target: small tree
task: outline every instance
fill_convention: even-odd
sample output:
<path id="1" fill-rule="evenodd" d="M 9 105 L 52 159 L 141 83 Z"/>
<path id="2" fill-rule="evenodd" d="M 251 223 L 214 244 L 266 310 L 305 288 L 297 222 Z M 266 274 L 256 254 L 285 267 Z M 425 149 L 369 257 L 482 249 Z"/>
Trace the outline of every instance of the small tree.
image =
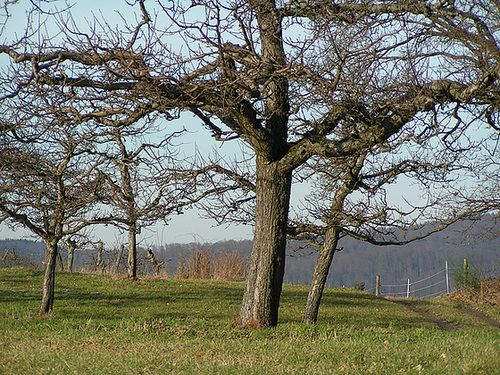
<path id="1" fill-rule="evenodd" d="M 46 247 L 44 262 L 43 296 L 39 314 L 43 316 L 52 312 L 54 297 L 54 279 L 59 242 L 66 236 L 72 235 L 94 222 L 90 215 L 94 204 L 101 195 L 102 180 L 97 172 L 98 160 L 88 158 L 89 142 L 91 136 L 81 124 L 77 124 L 64 118 L 57 106 L 50 101 L 50 93 L 42 92 L 38 102 L 23 103 L 19 98 L 12 102 L 10 107 L 3 107 L 9 116 L 1 119 L 3 126 L 0 137 L 0 219 L 14 228 L 18 226 L 25 227 L 45 241 Z"/>
<path id="2" fill-rule="evenodd" d="M 308 163 L 301 172 L 305 179 L 314 176 L 312 193 L 307 197 L 305 206 L 289 222 L 289 238 L 302 241 L 301 248 L 312 244 L 318 252 L 303 319 L 306 324 L 316 323 L 321 297 L 335 252 L 340 250 L 339 241 L 347 236 L 376 245 L 403 245 L 445 229 L 459 220 L 474 219 L 480 214 L 487 211 L 486 207 L 476 207 L 473 211 L 468 207 L 442 198 L 453 193 L 459 180 L 471 172 L 471 165 L 477 164 L 474 157 L 475 148 L 472 143 L 459 155 L 453 152 L 443 143 L 438 147 L 441 133 L 429 134 L 425 141 L 428 145 L 428 152 L 422 138 L 416 154 L 410 149 L 415 135 L 409 134 L 352 157 L 336 160 L 321 159 L 314 163 Z M 407 184 L 419 185 L 419 190 L 415 187 L 410 191 L 401 191 L 401 195 L 406 201 L 407 208 L 401 208 L 401 202 L 391 202 L 386 189 L 402 176 Z M 424 201 L 415 196 L 418 191 L 426 197 Z"/>
<path id="3" fill-rule="evenodd" d="M 156 258 L 151 248 L 148 248 L 147 251 L 147 256 L 151 263 L 152 268 L 155 276 L 159 276 L 161 268 L 164 264 L 164 262 L 159 262 Z"/>
<path id="4" fill-rule="evenodd" d="M 179 172 L 168 172 L 178 169 L 174 158 L 175 153 L 168 149 L 169 142 L 181 133 L 163 134 L 164 138 L 159 142 L 149 142 L 145 140 L 146 136 L 154 131 L 158 133 L 158 128 L 154 126 L 154 118 L 146 122 L 132 122 L 139 117 L 135 114 L 131 116 L 125 116 L 123 121 L 108 121 L 104 118 L 97 118 L 99 133 L 98 143 L 102 149 L 98 154 L 107 161 L 101 166 L 100 171 L 107 190 L 105 202 L 109 213 L 106 221 L 127 232 L 128 236 L 128 258 L 127 267 L 128 277 L 134 281 L 137 277 L 137 234 L 141 233 L 142 229 L 155 223 L 160 219 L 166 222 L 170 214 L 182 212 L 183 207 L 189 205 L 195 191 L 178 185 L 174 175 Z M 122 107 L 119 111 L 126 112 Z"/>
<path id="5" fill-rule="evenodd" d="M 66 271 L 71 272 L 73 272 L 74 258 L 75 251 L 77 247 L 77 242 L 71 238 L 70 238 L 66 240 L 66 241 L 68 252 L 68 257 L 67 262 Z"/>

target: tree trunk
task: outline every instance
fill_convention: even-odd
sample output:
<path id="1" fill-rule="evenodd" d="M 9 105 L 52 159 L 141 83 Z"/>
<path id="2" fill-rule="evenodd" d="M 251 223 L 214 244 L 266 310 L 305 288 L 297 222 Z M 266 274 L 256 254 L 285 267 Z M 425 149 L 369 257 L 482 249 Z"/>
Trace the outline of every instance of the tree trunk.
<path id="1" fill-rule="evenodd" d="M 249 267 L 238 325 L 246 327 L 270 327 L 277 326 L 279 302 L 282 286 L 285 261 L 286 236 L 291 182 L 291 172 L 280 172 L 275 164 L 268 163 L 257 157 L 256 209 L 255 218 L 255 229 L 252 253 L 250 258 Z"/>
<path id="2" fill-rule="evenodd" d="M 119 249 L 115 263 L 113 269 L 113 274 L 117 274 L 118 272 L 119 267 L 121 259 L 124 249 L 124 245 L 121 245 Z"/>
<path id="3" fill-rule="evenodd" d="M 50 315 L 53 309 L 54 293 L 55 278 L 55 274 L 57 255 L 57 241 L 53 240 L 46 240 L 45 265 L 45 271 L 43 283 L 43 290 L 42 301 L 41 306 L 39 312 L 39 316 L 43 316 Z"/>
<path id="4" fill-rule="evenodd" d="M 340 231 L 334 228 L 329 228 L 326 233 L 324 242 L 316 262 L 308 295 L 303 320 L 303 324 L 316 324 L 321 299 L 329 271 L 337 245 Z"/>
<path id="5" fill-rule="evenodd" d="M 76 243 L 70 240 L 69 239 L 68 244 L 69 244 L 68 249 L 67 269 L 68 270 L 66 271 L 73 272 L 74 254 L 76 247 Z"/>
<path id="6" fill-rule="evenodd" d="M 133 280 L 137 280 L 137 260 L 136 237 L 136 223 L 129 225 L 128 255 L 128 277 Z"/>
<path id="7" fill-rule="evenodd" d="M 97 273 L 102 274 L 104 273 L 105 266 L 102 255 L 103 251 L 103 242 L 101 241 L 99 241 L 97 249 L 97 254 L 96 269 Z"/>
<path id="8" fill-rule="evenodd" d="M 163 262 L 159 262 L 157 261 L 153 252 L 151 248 L 149 248 L 147 249 L 148 257 L 150 260 L 153 271 L 155 276 L 159 276 L 161 267 L 165 263 Z"/>
<path id="9" fill-rule="evenodd" d="M 58 252 L 57 255 L 57 259 L 56 263 L 59 264 L 59 269 L 60 271 L 64 271 L 65 268 L 64 263 L 62 256 L 60 252 Z"/>

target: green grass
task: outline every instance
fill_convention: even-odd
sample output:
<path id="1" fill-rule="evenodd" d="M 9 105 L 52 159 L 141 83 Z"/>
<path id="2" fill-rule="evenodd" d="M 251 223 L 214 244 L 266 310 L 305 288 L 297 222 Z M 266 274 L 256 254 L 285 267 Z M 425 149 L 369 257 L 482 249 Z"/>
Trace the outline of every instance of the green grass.
<path id="1" fill-rule="evenodd" d="M 36 317 L 40 302 L 42 275 L 40 271 L 20 269 L 2 269 L 0 273 L 0 374 L 313 374 L 482 374 L 500 374 L 500 330 L 486 325 L 455 308 L 454 302 L 443 299 L 411 301 L 417 306 L 460 326 L 461 330 L 444 332 L 438 326 L 405 307 L 363 292 L 344 289 L 326 289 L 318 325 L 304 326 L 300 322 L 308 287 L 284 286 L 280 312 L 280 322 L 277 328 L 260 330 L 233 328 L 232 324 L 238 314 L 243 288 L 243 282 L 148 279 L 134 283 L 99 275 L 58 273 L 56 277 L 56 298 L 53 318 L 41 319 Z"/>

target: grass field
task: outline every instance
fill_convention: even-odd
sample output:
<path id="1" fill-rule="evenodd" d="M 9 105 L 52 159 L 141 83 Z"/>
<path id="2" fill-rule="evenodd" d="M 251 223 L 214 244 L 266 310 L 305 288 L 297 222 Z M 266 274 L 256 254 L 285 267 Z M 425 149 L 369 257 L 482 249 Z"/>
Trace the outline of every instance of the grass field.
<path id="1" fill-rule="evenodd" d="M 500 329 L 466 313 L 454 302 L 444 298 L 409 302 L 460 329 L 449 331 L 442 330 L 437 324 L 405 306 L 362 292 L 346 289 L 326 289 L 317 326 L 304 326 L 300 322 L 308 287 L 285 286 L 280 309 L 280 322 L 277 328 L 260 330 L 233 328 L 232 324 L 237 317 L 243 289 L 243 282 L 206 281 L 169 279 L 146 279 L 135 283 L 103 275 L 57 273 L 56 278 L 56 295 L 53 318 L 41 319 L 36 317 L 40 303 L 42 276 L 40 271 L 21 269 L 1 269 L 0 274 L 0 374 L 330 374 L 500 374 Z M 499 307 L 480 304 L 479 310 L 500 321 Z"/>

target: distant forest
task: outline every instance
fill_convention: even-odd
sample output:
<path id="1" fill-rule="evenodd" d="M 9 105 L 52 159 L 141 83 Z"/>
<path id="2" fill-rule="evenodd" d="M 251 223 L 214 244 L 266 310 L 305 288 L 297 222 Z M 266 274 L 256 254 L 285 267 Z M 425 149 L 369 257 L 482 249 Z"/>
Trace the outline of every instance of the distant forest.
<path id="1" fill-rule="evenodd" d="M 425 278 L 444 269 L 447 260 L 452 274 L 462 267 L 463 259 L 467 258 L 472 272 L 482 276 L 493 276 L 500 275 L 500 223 L 496 223 L 491 216 L 472 226 L 467 222 L 458 224 L 446 230 L 403 246 L 376 246 L 348 238 L 343 238 L 338 245 L 343 249 L 335 254 L 333 264 L 328 278 L 327 287 L 351 287 L 364 282 L 366 290 L 374 289 L 376 275 L 380 275 L 382 284 L 404 284 L 407 279 L 416 280 Z M 232 252 L 236 252 L 245 257 L 250 255 L 252 241 L 246 241 L 227 241 L 208 244 L 193 243 L 189 244 L 167 244 L 161 247 L 152 247 L 157 260 L 165 263 L 164 272 L 171 277 L 176 274 L 179 258 L 188 257 L 198 251 L 207 251 L 213 254 Z M 309 285 L 316 258 L 316 254 L 309 248 L 294 252 L 299 244 L 290 242 L 289 247 L 284 282 L 288 284 L 301 285 Z M 44 243 L 26 240 L 8 240 L 0 240 L 0 252 L 3 256 L 7 250 L 14 252 L 28 267 L 41 267 L 44 248 Z M 76 251 L 74 269 L 94 270 L 96 265 L 96 249 L 87 247 Z M 144 275 L 152 275 L 152 270 L 146 255 L 146 249 L 141 248 L 139 252 L 139 271 Z M 109 270 L 116 260 L 118 248 L 105 248 L 103 258 Z M 125 270 L 126 255 L 124 253 L 119 270 Z M 67 257 L 67 251 L 63 248 L 61 252 L 63 263 Z"/>

